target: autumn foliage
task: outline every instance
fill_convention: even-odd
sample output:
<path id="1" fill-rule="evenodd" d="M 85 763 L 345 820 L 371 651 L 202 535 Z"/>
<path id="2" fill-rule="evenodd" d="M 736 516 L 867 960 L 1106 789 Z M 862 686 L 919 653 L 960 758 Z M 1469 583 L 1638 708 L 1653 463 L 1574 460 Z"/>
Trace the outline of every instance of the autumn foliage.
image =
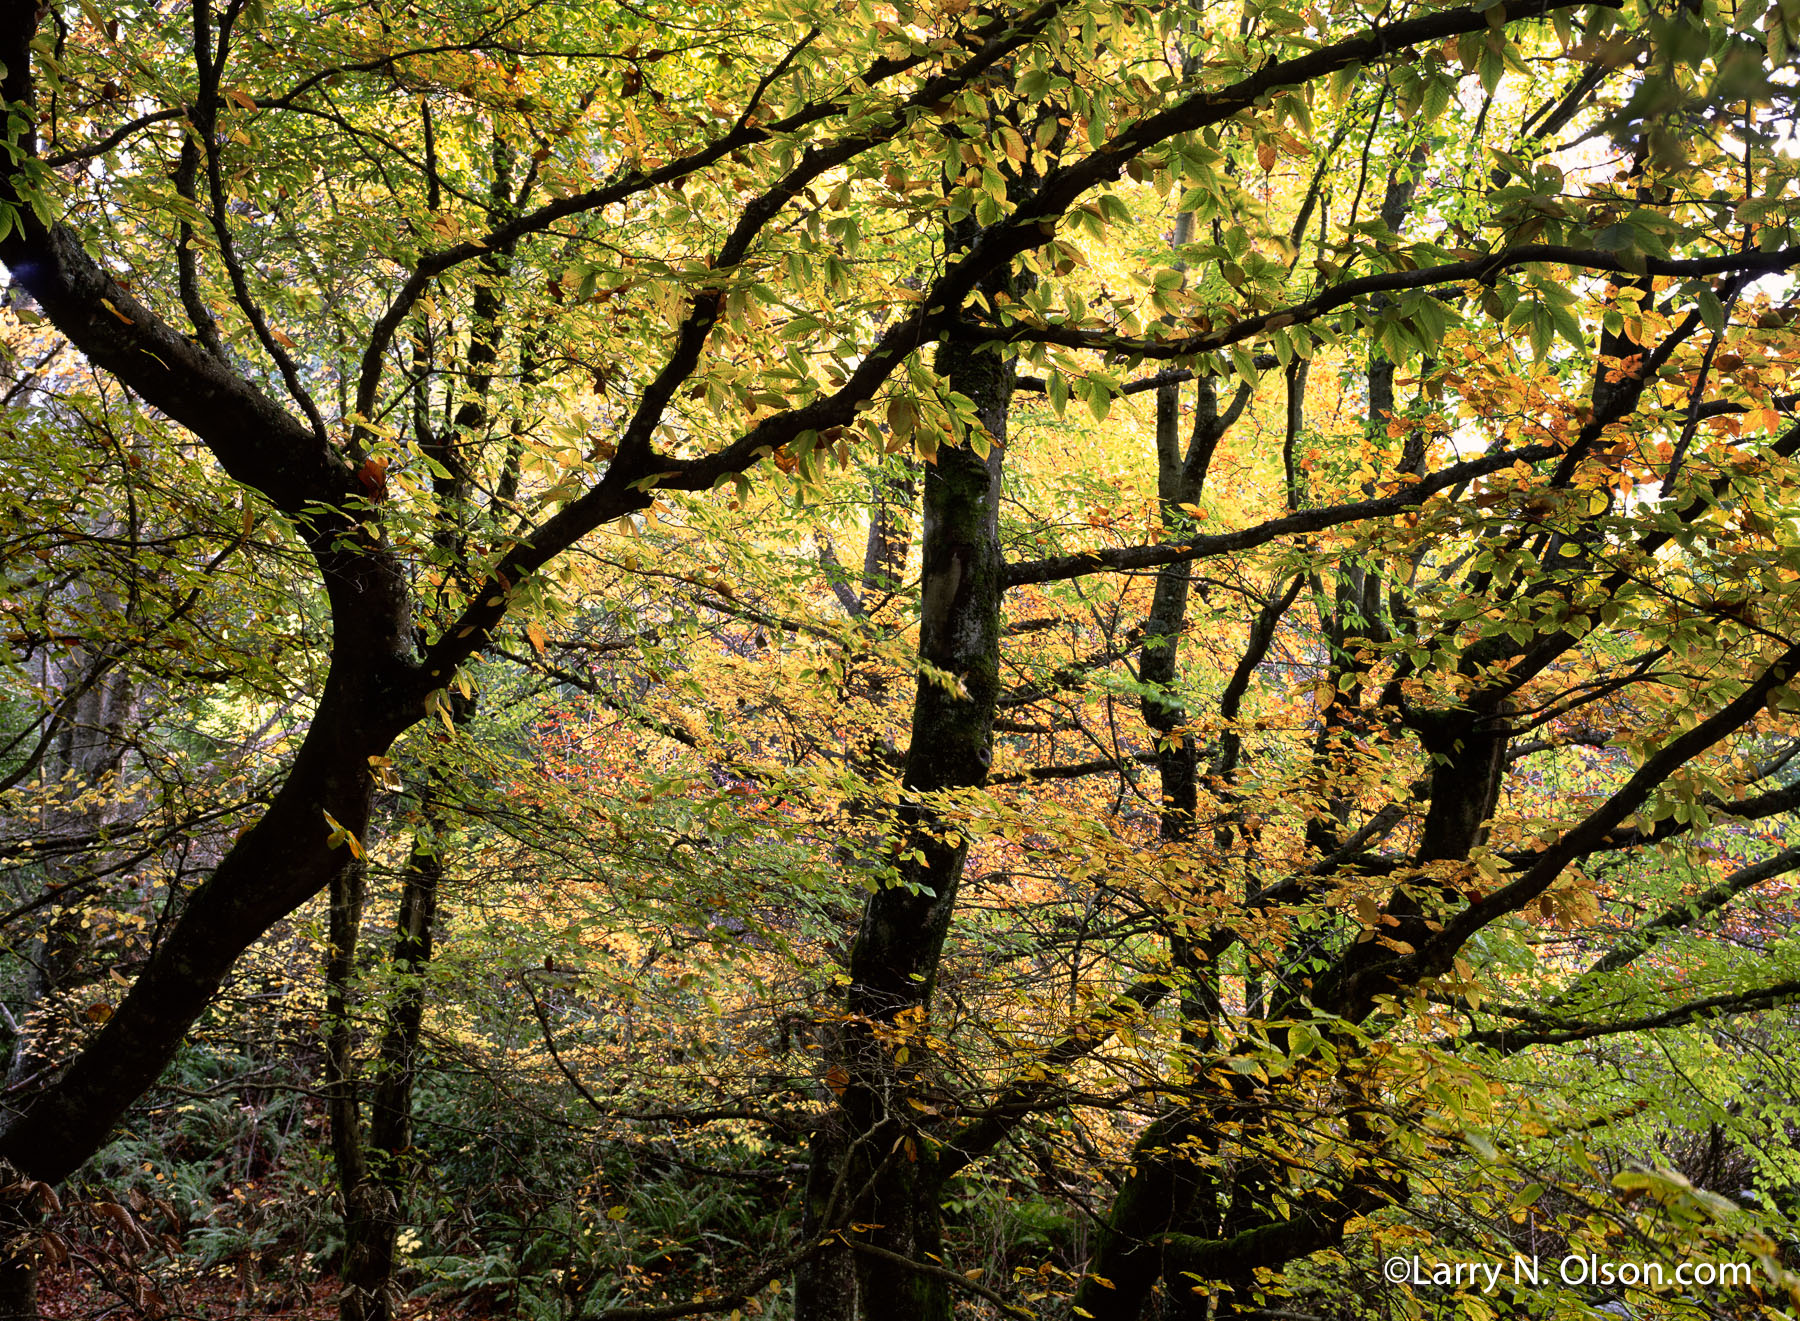
<path id="1" fill-rule="evenodd" d="M 1155 5 L 1083 0 L 762 6 L 81 1 L 0 14 L 0 256 L 12 278 L 0 324 L 0 1040 L 0 1321 L 65 1315 L 626 1318 L 754 1315 L 812 1321 L 1464 1316 L 1786 1316 L 1798 1300 L 1793 813 L 1800 800 L 1800 426 L 1795 420 L 1794 43 L 1800 8 L 1758 3 Z M 1562 1261 L 1741 1263 L 1718 1289 L 1555 1272 Z M 1550 1262 L 1530 1289 L 1455 1265 Z"/>

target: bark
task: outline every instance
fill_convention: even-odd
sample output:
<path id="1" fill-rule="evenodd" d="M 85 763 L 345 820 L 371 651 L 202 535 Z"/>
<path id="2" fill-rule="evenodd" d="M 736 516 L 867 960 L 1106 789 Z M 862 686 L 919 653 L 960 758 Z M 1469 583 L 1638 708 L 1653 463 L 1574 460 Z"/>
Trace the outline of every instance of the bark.
<path id="1" fill-rule="evenodd" d="M 1184 728 L 1190 716 L 1176 692 L 1180 673 L 1179 641 L 1186 630 L 1192 567 L 1182 562 L 1158 569 L 1151 609 L 1144 624 L 1138 676 L 1147 689 L 1139 710 L 1154 737 L 1161 795 L 1160 838 L 1176 847 L 1193 839 L 1198 820 L 1199 744 Z M 1179 441 L 1179 386 L 1164 386 L 1157 394 L 1157 432 L 1159 494 L 1164 531 L 1177 536 L 1185 518 L 1180 507 L 1199 501 L 1215 449 L 1250 399 L 1248 387 L 1240 387 L 1222 414 L 1219 408 L 1215 379 L 1203 376 L 1197 383 L 1193 429 L 1185 451 Z M 1171 928 L 1173 962 L 1183 977 L 1183 1023 L 1193 1032 L 1190 1048 L 1207 1036 L 1220 1008 L 1216 967 L 1203 951 L 1210 938 L 1192 934 L 1178 916 Z"/>
<path id="2" fill-rule="evenodd" d="M 844 1200 L 852 1170 L 853 1136 L 850 1115 L 843 1109 L 833 1108 L 821 1119 L 810 1140 L 808 1173 L 803 1195 L 803 1235 L 806 1241 L 822 1244 L 821 1249 L 799 1264 L 796 1273 L 796 1316 L 799 1321 L 860 1321 L 855 1255 L 844 1246 L 838 1232 L 849 1220 Z"/>
<path id="3" fill-rule="evenodd" d="M 992 726 L 998 689 L 999 571 L 997 513 L 1001 444 L 997 443 L 985 461 L 963 446 L 943 448 L 924 479 L 924 563 L 921 600 L 921 659 L 957 678 L 962 691 L 922 678 L 915 701 L 903 785 L 910 797 L 900 814 L 897 881 L 869 899 L 850 958 L 849 1010 L 890 1022 L 901 1010 L 929 1003 L 968 844 L 965 836 L 945 828 L 927 795 L 981 784 L 992 757 Z M 948 371 L 952 387 L 970 394 L 969 373 Z M 983 420 L 1004 434 L 1003 413 Z"/>

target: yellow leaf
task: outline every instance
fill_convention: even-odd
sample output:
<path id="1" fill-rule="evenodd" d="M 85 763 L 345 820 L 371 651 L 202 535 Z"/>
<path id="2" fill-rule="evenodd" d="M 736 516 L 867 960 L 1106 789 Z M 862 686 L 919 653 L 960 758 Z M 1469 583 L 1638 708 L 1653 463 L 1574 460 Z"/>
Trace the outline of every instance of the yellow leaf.
<path id="1" fill-rule="evenodd" d="M 913 432 L 916 420 L 916 410 L 912 401 L 904 398 L 897 398 L 889 402 L 887 410 L 887 420 L 889 428 L 895 437 L 901 438 L 909 437 Z"/>
<path id="2" fill-rule="evenodd" d="M 328 847 L 334 848 L 342 845 L 348 848 L 354 858 L 361 860 L 366 857 L 366 851 L 357 836 L 341 824 L 328 812 L 322 810 L 322 815 L 330 833 L 328 839 Z"/>

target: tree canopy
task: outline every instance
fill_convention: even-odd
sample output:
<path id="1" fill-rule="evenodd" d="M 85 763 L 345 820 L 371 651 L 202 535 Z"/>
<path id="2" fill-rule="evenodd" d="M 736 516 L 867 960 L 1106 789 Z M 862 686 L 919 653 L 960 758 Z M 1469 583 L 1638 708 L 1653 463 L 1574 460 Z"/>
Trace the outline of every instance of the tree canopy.
<path id="1" fill-rule="evenodd" d="M 1800 865 L 1800 426 L 1795 423 L 1795 4 L 1764 3 L 909 3 L 682 4 L 52 0 L 0 12 L 0 261 L 6 264 L 0 831 L 4 924 L 0 1321 L 102 1298 L 153 1317 L 284 1306 L 323 1277 L 344 1321 L 454 1307 L 471 1316 L 1089 1317 L 1784 1316 L 1798 1299 L 1793 871 Z"/>

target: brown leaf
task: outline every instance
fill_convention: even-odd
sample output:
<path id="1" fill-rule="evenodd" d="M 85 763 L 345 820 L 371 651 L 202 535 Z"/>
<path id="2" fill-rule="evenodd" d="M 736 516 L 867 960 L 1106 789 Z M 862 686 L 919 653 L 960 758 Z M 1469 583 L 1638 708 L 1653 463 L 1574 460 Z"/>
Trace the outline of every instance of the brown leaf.
<path id="1" fill-rule="evenodd" d="M 377 502 L 386 498 L 387 486 L 385 474 L 388 464 L 388 459 L 382 456 L 368 458 L 358 469 L 356 475 L 358 480 L 371 500 Z"/>
<path id="2" fill-rule="evenodd" d="M 53 1232 L 44 1232 L 39 1239 L 40 1252 L 52 1266 L 60 1266 L 68 1262 L 68 1255 L 64 1241 L 61 1236 Z"/>

